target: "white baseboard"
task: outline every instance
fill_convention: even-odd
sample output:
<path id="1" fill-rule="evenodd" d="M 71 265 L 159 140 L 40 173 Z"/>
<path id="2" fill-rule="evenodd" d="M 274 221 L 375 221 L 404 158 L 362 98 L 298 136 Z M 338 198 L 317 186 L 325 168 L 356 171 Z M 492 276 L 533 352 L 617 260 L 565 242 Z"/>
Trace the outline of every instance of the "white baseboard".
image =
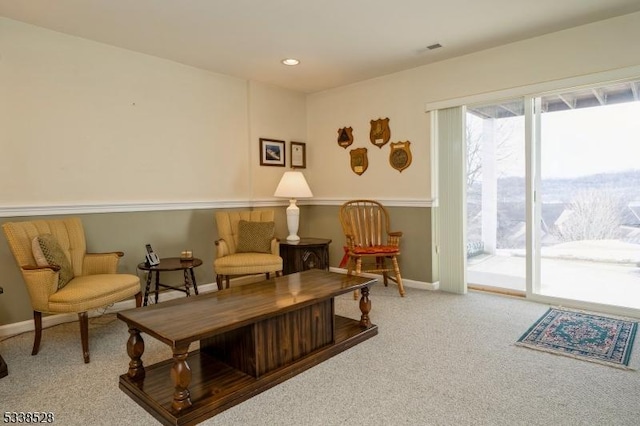
<path id="1" fill-rule="evenodd" d="M 403 278 L 402 281 L 404 287 L 408 287 L 413 288 L 424 290 L 430 290 L 434 291 L 439 290 L 439 282 L 432 283 L 426 282 L 417 281 Z M 362 276 L 373 278 L 382 279 L 382 275 L 375 274 L 369 273 L 361 273 Z M 330 271 L 345 274 L 347 273 L 347 269 L 341 268 L 330 267 Z"/>
<path id="2" fill-rule="evenodd" d="M 0 338 L 8 337 L 34 330 L 34 321 L 32 319 L 24 321 L 0 326 Z M 89 317 L 95 317 L 128 309 L 135 308 L 135 299 L 130 299 L 124 301 L 118 302 L 105 308 L 88 312 Z M 47 328 L 63 323 L 76 321 L 78 318 L 77 314 L 56 314 L 43 316 L 42 321 L 43 328 Z M 403 279 L 404 286 L 423 290 L 439 290 L 439 282 L 432 283 Z M 235 278 L 231 280 L 233 284 L 240 285 L 264 279 L 264 275 L 260 275 L 246 276 Z M 159 294 L 159 302 L 166 301 L 184 296 L 184 292 L 168 290 L 170 291 L 164 291 Z M 198 286 L 199 293 L 205 293 L 213 291 L 217 291 L 217 285 L 213 283 Z M 346 274 L 347 270 L 343 268 L 335 268 L 331 267 L 329 271 Z M 366 273 L 361 276 L 382 279 L 381 275 Z"/>

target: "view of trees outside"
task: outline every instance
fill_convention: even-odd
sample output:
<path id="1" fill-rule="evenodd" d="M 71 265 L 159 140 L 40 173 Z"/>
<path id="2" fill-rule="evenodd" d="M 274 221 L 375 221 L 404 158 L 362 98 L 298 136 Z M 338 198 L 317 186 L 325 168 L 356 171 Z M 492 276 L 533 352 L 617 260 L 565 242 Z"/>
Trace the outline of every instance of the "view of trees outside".
<path id="1" fill-rule="evenodd" d="M 640 82 L 633 82 L 625 100 L 613 100 L 620 92 L 593 89 L 542 98 L 540 161 L 541 175 L 537 196 L 541 210 L 540 224 L 541 272 L 539 287 L 534 283 L 534 293 L 551 296 L 640 309 L 640 104 L 637 100 Z M 525 131 L 523 109 L 497 104 L 467 109 L 467 237 L 468 277 L 470 283 L 520 290 L 525 290 L 526 220 Z M 588 105 L 579 105 L 578 99 L 589 91 L 597 95 Z M 612 96 L 607 102 L 606 93 Z"/>
<path id="2" fill-rule="evenodd" d="M 467 234 L 469 255 L 477 254 L 484 251 L 482 228 L 483 212 L 482 208 L 483 196 L 483 166 L 486 162 L 482 154 L 487 152 L 484 145 L 489 137 L 493 138 L 495 146 L 492 174 L 497 181 L 496 249 L 513 248 L 525 249 L 524 235 L 525 217 L 524 116 L 494 119 L 490 136 L 486 132 L 486 120 L 472 114 L 467 114 L 466 136 L 467 140 Z"/>
<path id="3" fill-rule="evenodd" d="M 640 102 L 619 104 L 547 113 L 542 114 L 542 178 L 540 195 L 542 199 L 542 246 L 548 246 L 568 241 L 618 239 L 625 242 L 640 243 L 640 206 L 634 206 L 640 203 L 640 119 Z M 495 141 L 495 175 L 497 182 L 497 249 L 524 249 L 525 210 L 524 117 L 496 118 L 493 133 Z M 482 147 L 485 137 L 483 130 L 484 119 L 472 114 L 467 114 L 467 235 L 472 255 L 482 246 L 482 182 L 483 174 Z"/>

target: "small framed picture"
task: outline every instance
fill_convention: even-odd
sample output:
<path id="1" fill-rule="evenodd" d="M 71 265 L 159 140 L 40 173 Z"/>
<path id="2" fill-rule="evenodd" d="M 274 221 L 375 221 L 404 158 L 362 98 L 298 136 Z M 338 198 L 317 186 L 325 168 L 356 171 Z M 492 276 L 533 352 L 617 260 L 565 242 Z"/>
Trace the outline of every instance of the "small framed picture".
<path id="1" fill-rule="evenodd" d="M 306 144 L 301 142 L 296 142 L 292 141 L 290 144 L 290 148 L 291 154 L 290 153 L 291 163 L 291 168 L 306 168 Z"/>
<path id="2" fill-rule="evenodd" d="M 265 138 L 260 138 L 260 165 L 265 166 L 274 166 L 285 167 L 285 142 L 280 140 L 267 139 Z"/>

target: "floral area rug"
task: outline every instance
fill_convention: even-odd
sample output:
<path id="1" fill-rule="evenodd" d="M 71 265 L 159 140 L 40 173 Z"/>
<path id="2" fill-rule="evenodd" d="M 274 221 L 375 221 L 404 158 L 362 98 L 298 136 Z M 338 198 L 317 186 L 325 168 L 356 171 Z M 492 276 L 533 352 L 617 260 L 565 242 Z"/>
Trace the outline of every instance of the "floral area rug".
<path id="1" fill-rule="evenodd" d="M 555 308 L 551 308 L 539 319 L 530 328 L 516 343 L 517 345 L 625 369 L 630 369 L 629 362 L 637 328 L 637 322 L 609 317 L 595 314 Z"/>

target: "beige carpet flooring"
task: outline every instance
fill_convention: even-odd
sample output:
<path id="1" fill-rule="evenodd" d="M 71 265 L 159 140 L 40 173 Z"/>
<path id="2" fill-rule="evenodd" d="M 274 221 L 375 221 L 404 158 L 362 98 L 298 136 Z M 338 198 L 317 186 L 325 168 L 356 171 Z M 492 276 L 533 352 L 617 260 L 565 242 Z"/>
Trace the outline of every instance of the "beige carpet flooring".
<path id="1" fill-rule="evenodd" d="M 379 335 L 338 355 L 275 387 L 204 422 L 208 425 L 625 425 L 640 425 L 640 373 L 587 362 L 515 346 L 514 342 L 547 310 L 548 306 L 510 297 L 472 292 L 464 296 L 408 288 L 406 298 L 400 298 L 395 288 L 375 285 L 372 290 L 372 321 L 379 326 Z M 0 341 L 0 352 L 8 363 L 10 375 L 0 380 L 0 410 L 5 411 L 49 411 L 55 413 L 56 425 L 152 425 L 158 422 L 118 388 L 118 377 L 127 370 L 126 342 L 128 335 L 125 325 L 112 314 L 90 319 L 91 364 L 83 364 L 77 323 L 64 324 L 44 330 L 40 354 L 30 356 L 33 333 L 27 333 Z M 167 347 L 147 337 L 143 360 L 147 365 L 171 356 Z M 350 294 L 339 297 L 336 306 L 337 313 L 355 318 L 360 317 L 357 305 Z M 632 364 L 637 364 L 639 348 L 635 347 Z"/>

